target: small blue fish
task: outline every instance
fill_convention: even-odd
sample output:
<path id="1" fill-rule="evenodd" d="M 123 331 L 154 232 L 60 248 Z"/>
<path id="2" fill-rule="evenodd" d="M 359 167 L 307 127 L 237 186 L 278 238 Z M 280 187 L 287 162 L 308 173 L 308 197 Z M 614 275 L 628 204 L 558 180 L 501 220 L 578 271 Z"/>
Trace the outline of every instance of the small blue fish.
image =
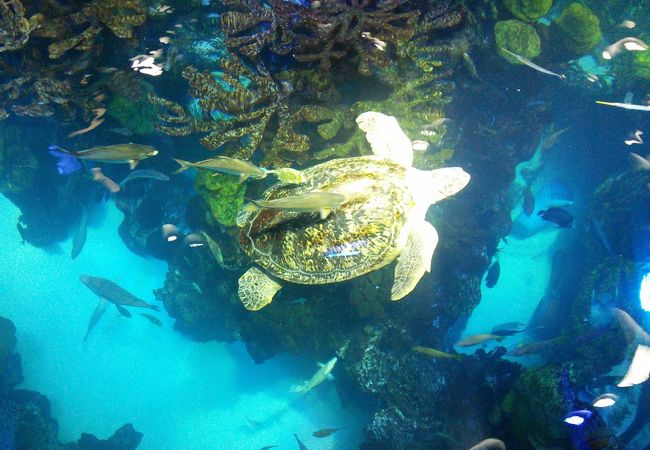
<path id="1" fill-rule="evenodd" d="M 62 151 L 60 151 L 60 147 L 53 145 L 49 145 L 49 153 L 54 156 L 58 159 L 56 164 L 58 175 L 69 175 L 75 172 L 81 168 L 81 165 L 74 156 L 71 155 Z"/>

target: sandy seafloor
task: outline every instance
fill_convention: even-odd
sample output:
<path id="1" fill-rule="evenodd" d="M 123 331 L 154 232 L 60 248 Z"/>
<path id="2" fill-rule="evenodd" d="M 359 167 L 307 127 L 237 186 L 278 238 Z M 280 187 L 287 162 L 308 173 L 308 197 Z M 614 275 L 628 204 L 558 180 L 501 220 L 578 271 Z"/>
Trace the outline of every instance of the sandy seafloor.
<path id="1" fill-rule="evenodd" d="M 326 382 L 304 397 L 289 393 L 290 386 L 311 376 L 318 367 L 289 357 L 281 357 L 260 365 L 254 364 L 241 344 L 228 345 L 216 342 L 196 343 L 174 331 L 171 319 L 163 312 L 157 314 L 164 324 L 162 328 L 154 326 L 134 309 L 132 319 L 123 318 L 111 305 L 86 342 L 82 342 L 88 321 L 99 299 L 78 280 L 81 273 L 111 279 L 140 298 L 158 305 L 151 291 L 163 285 L 166 268 L 165 262 L 135 255 L 126 248 L 116 232 L 122 216 L 112 202 L 99 206 L 91 217 L 86 246 L 77 260 L 71 260 L 69 240 L 56 249 L 46 251 L 22 243 L 16 228 L 20 210 L 0 195 L 0 228 L 4 231 L 0 250 L 0 315 L 10 318 L 17 327 L 18 351 L 21 355 L 25 380 L 20 387 L 40 391 L 50 399 L 54 416 L 60 423 L 59 439 L 63 442 L 77 440 L 83 431 L 105 439 L 124 423 L 130 422 L 144 434 L 140 449 L 258 449 L 267 445 L 277 445 L 281 448 L 297 448 L 294 433 L 311 449 L 354 449 L 363 440 L 362 429 L 367 420 L 366 412 L 354 406 L 343 409 L 333 384 Z M 315 429 L 347 426 L 330 438 L 318 439 L 310 436 Z"/>

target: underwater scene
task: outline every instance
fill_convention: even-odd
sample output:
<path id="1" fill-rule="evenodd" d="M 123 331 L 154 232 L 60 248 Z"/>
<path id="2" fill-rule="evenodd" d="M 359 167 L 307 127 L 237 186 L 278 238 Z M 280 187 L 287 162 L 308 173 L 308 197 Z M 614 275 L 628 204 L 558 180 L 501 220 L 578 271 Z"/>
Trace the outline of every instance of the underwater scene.
<path id="1" fill-rule="evenodd" d="M 405 450 L 650 450 L 650 0 L 0 0 L 0 374 L 0 450 Z"/>

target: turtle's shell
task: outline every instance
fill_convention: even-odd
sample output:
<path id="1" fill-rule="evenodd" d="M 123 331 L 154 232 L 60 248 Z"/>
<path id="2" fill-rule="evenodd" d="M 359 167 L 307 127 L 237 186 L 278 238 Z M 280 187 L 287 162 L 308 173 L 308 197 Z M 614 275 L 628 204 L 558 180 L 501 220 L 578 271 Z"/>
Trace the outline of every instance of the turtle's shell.
<path id="1" fill-rule="evenodd" d="M 241 248 L 257 263 L 273 275 L 291 282 L 305 284 L 321 284 L 347 280 L 364 274 L 388 264 L 400 253 L 400 236 L 410 212 L 416 203 L 405 185 L 406 168 L 385 159 L 370 156 L 336 159 L 317 165 L 303 171 L 306 181 L 300 185 L 277 183 L 268 189 L 263 196 L 264 201 L 315 191 L 344 193 L 349 199 L 325 219 L 321 219 L 319 213 L 301 213 L 270 209 L 261 209 L 250 213 L 243 218 L 240 239 Z"/>

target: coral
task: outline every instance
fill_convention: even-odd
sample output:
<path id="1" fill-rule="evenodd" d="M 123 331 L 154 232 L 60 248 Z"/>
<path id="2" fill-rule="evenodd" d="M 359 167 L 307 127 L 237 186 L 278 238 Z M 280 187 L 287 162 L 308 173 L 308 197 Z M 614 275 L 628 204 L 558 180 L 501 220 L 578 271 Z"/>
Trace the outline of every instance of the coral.
<path id="1" fill-rule="evenodd" d="M 28 19 L 25 17 L 26 11 L 20 0 L 5 0 L 0 3 L 0 52 L 9 51 L 15 51 L 21 49 L 27 42 L 32 31 L 43 23 L 44 19 L 42 14 L 35 15 Z"/>
<path id="2" fill-rule="evenodd" d="M 504 5 L 516 18 L 527 22 L 531 22 L 536 20 L 548 13 L 553 4 L 553 0 L 504 0 Z"/>
<path id="3" fill-rule="evenodd" d="M 635 76 L 643 79 L 650 80 L 650 50 L 639 52 L 634 52 L 633 67 L 633 72 Z"/>
<path id="4" fill-rule="evenodd" d="M 353 50 L 359 59 L 358 72 L 363 75 L 371 75 L 371 64 L 386 66 L 389 60 L 384 51 L 371 43 L 369 39 L 374 38 L 389 44 L 398 44 L 411 38 L 414 32 L 414 25 L 419 12 L 406 10 L 409 3 L 403 0 L 376 3 L 366 0 L 323 0 L 318 8 L 309 9 L 293 3 L 280 0 L 269 0 L 271 8 L 265 8 L 259 0 L 231 0 L 225 4 L 237 10 L 222 14 L 222 28 L 229 37 L 225 44 L 230 48 L 238 48 L 241 53 L 249 57 L 256 57 L 265 47 L 275 54 L 284 55 L 291 54 L 299 62 L 318 62 L 321 70 L 330 71 L 333 59 L 341 59 Z"/>
<path id="5" fill-rule="evenodd" d="M 560 390 L 561 371 L 558 367 L 549 365 L 536 368 L 529 368 L 512 388 L 503 401 L 502 409 L 509 423 L 510 428 L 520 444 L 524 446 L 532 441 L 541 446 L 550 446 L 562 441 L 570 442 L 570 436 L 568 428 L 560 427 L 549 427 L 542 424 L 551 423 L 561 423 L 565 414 L 574 408 L 574 405 L 567 405 Z"/>
<path id="6" fill-rule="evenodd" d="M 217 222 L 225 226 L 234 226 L 237 213 L 243 204 L 246 190 L 246 184 L 238 182 L 237 178 L 231 175 L 217 174 L 207 171 L 199 171 L 195 181 L 196 190 L 206 203 L 213 219 Z"/>
<path id="7" fill-rule="evenodd" d="M 137 100 L 133 101 L 121 96 L 115 96 L 108 102 L 107 111 L 107 115 L 118 121 L 121 127 L 127 128 L 137 135 L 148 135 L 155 131 L 154 125 L 158 112 L 157 106 L 149 102 L 147 97 L 143 96 Z"/>
<path id="8" fill-rule="evenodd" d="M 500 21 L 495 24 L 495 39 L 498 53 L 509 62 L 513 64 L 522 64 L 518 60 L 504 51 L 506 49 L 514 53 L 530 59 L 537 57 L 541 51 L 541 43 L 540 38 L 534 27 L 518 20 L 507 20 L 505 21 Z"/>
<path id="9" fill-rule="evenodd" d="M 567 55 L 571 57 L 581 55 L 591 50 L 598 44 L 601 39 L 600 20 L 588 7 L 576 2 L 569 5 L 564 9 L 559 17 L 551 23 L 551 33 L 554 41 L 558 43 Z"/>

